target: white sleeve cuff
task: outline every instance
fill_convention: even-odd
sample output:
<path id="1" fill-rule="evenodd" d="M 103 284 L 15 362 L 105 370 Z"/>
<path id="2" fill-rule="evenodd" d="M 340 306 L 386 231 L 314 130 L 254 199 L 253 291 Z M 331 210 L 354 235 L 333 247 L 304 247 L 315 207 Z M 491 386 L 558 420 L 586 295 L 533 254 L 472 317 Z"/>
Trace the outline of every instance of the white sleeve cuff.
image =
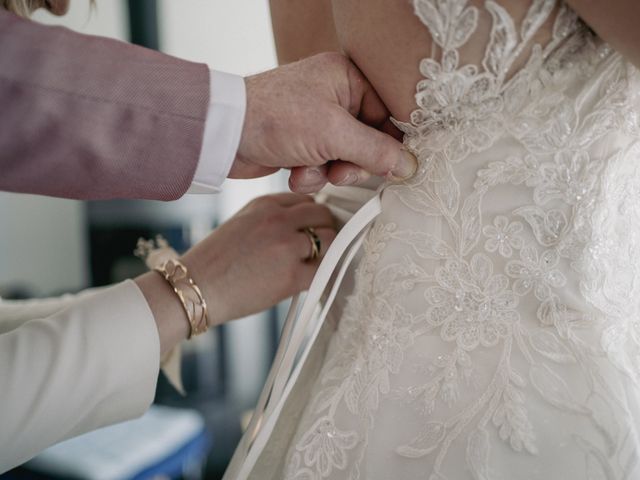
<path id="1" fill-rule="evenodd" d="M 210 76 L 210 99 L 206 121 L 202 147 L 196 171 L 190 188 L 187 193 L 218 193 L 232 166 L 240 141 L 244 123 L 246 104 L 246 92 L 244 78 L 240 76 L 211 70 Z"/>

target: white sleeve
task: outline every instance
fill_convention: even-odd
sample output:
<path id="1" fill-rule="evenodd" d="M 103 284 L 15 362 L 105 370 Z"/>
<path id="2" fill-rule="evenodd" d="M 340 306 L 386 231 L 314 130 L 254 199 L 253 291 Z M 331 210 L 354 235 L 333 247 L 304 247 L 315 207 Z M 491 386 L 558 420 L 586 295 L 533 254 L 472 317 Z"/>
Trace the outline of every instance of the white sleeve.
<path id="1" fill-rule="evenodd" d="M 210 79 L 210 100 L 207 117 L 205 123 L 205 131 L 199 160 L 191 186 L 187 193 L 218 193 L 232 166 L 240 141 L 244 122 L 246 107 L 246 89 L 243 77 L 211 70 Z"/>
<path id="2" fill-rule="evenodd" d="M 66 439 L 100 427 L 137 417 L 144 413 L 153 401 L 160 359 L 159 337 L 152 313 L 142 293 L 133 281 L 125 282 L 78 299 L 65 308 L 45 318 L 34 317 L 0 336 L 0 473 L 22 463 L 49 446 Z"/>
<path id="3" fill-rule="evenodd" d="M 75 294 L 67 294 L 57 297 L 22 300 L 5 300 L 0 297 L 0 334 L 6 333 L 21 326 L 25 323 L 36 318 L 44 318 L 55 314 L 62 310 L 71 306 L 78 301 L 100 292 L 104 291 L 106 287 L 96 287 L 98 288 L 87 289 Z"/>

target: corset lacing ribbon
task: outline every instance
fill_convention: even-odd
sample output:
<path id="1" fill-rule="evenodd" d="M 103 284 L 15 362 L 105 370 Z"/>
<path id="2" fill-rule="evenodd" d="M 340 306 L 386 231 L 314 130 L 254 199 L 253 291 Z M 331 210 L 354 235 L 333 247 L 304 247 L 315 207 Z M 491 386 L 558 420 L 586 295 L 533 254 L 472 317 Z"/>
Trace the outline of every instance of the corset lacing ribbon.
<path id="1" fill-rule="evenodd" d="M 359 250 L 376 217 L 381 213 L 382 207 L 381 200 L 384 189 L 383 185 L 370 200 L 356 212 L 340 231 L 326 253 L 302 302 L 299 295 L 294 297 L 286 318 L 275 358 L 253 415 L 234 457 L 232 464 L 225 475 L 225 480 L 243 480 L 248 477 L 265 446 L 275 426 L 283 407 L 318 336 L 350 264 Z M 317 312 L 323 294 L 336 271 L 335 279 L 320 313 Z"/>

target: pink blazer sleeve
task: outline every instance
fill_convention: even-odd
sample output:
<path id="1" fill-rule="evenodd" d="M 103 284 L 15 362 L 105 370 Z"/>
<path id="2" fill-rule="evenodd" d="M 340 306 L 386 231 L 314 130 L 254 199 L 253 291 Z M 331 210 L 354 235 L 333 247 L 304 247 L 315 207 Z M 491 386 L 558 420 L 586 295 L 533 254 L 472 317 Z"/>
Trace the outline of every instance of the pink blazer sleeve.
<path id="1" fill-rule="evenodd" d="M 43 26 L 0 10 L 0 190 L 82 199 L 134 198 L 168 200 L 179 198 L 189 187 L 198 163 L 209 98 L 209 71 L 206 65 L 188 62 L 153 51 L 106 38 L 82 35 L 60 27 Z"/>

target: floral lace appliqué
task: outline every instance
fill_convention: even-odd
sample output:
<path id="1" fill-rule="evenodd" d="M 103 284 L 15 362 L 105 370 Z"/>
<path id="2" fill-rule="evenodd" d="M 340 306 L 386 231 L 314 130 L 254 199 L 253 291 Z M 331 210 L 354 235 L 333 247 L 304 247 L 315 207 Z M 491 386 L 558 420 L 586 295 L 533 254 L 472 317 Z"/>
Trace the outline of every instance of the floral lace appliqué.
<path id="1" fill-rule="evenodd" d="M 413 0 L 414 12 L 431 33 L 433 53 L 418 65 L 422 78 L 415 91 L 416 108 L 408 123 L 395 122 L 405 134 L 405 145 L 419 157 L 418 174 L 403 184 L 388 185 L 383 195 L 383 212 L 368 234 L 351 292 L 286 456 L 284 473 L 287 480 L 379 480 L 383 478 L 426 478 L 430 480 L 491 480 L 495 478 L 547 478 L 624 480 L 638 477 L 639 433 L 633 411 L 640 411 L 640 234 L 640 132 L 637 120 L 638 99 L 629 93 L 640 84 L 640 76 L 587 29 L 568 6 L 556 0 L 531 0 L 526 14 L 517 23 L 508 12 L 508 2 L 455 0 Z M 461 60 L 464 47 L 476 41 L 482 17 L 491 24 L 484 55 L 471 65 Z M 547 45 L 534 43 L 542 27 L 552 29 Z M 524 67 L 512 71 L 526 55 Z"/>

